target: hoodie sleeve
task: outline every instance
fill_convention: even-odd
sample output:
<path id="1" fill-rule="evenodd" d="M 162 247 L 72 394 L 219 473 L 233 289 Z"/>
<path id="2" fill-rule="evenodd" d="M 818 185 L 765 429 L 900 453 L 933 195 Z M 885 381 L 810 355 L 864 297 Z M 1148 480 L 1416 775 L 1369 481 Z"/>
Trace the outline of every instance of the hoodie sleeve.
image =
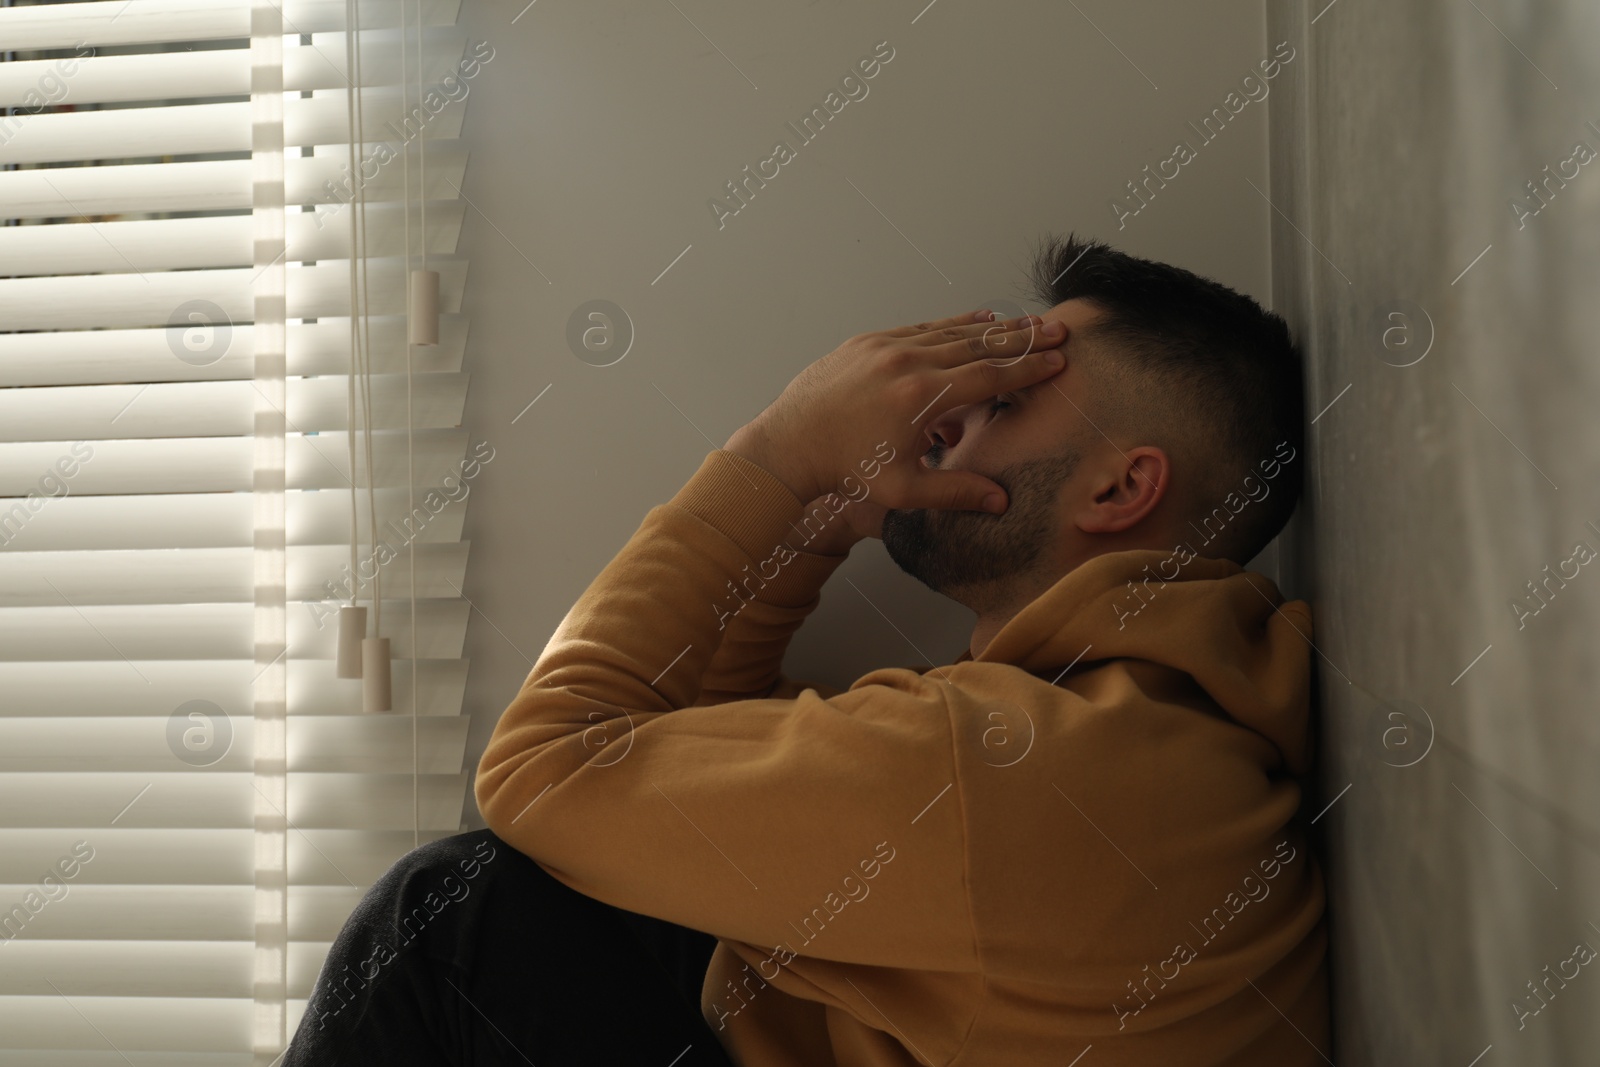
<path id="1" fill-rule="evenodd" d="M 771 473 L 726 450 L 716 450 L 670 502 L 656 507 L 568 613 L 500 720 L 479 765 L 474 792 L 489 828 L 565 884 L 597 900 L 738 941 L 843 962 L 976 972 L 977 955 L 966 885 L 965 824 L 949 709 L 940 684 L 909 671 L 877 671 L 843 692 L 808 691 L 695 706 L 709 666 L 731 632 L 760 645 L 798 617 L 780 618 L 815 598 L 818 570 L 783 572 L 797 560 L 774 551 L 804 507 Z M 741 632 L 721 627 L 729 583 L 748 566 L 766 577 L 770 611 L 757 610 Z M 734 657 L 719 664 L 723 687 L 760 689 L 771 670 L 775 691 L 785 683 L 771 662 L 755 670 Z"/>
<path id="2" fill-rule="evenodd" d="M 848 556 L 795 550 L 794 557 L 780 569 L 772 582 L 758 582 L 750 576 L 759 574 L 756 566 L 741 574 L 739 583 L 730 581 L 719 607 L 719 619 L 726 620 L 721 641 L 703 676 L 700 694 L 693 706 L 707 706 L 732 700 L 774 696 L 796 696 L 806 688 L 815 688 L 825 697 L 836 695 L 840 690 L 822 683 L 792 680 L 779 673 L 790 639 L 820 603 L 821 588 Z M 735 464 L 760 470 L 732 452 Z M 802 539 L 796 533 L 788 538 L 789 543 Z"/>

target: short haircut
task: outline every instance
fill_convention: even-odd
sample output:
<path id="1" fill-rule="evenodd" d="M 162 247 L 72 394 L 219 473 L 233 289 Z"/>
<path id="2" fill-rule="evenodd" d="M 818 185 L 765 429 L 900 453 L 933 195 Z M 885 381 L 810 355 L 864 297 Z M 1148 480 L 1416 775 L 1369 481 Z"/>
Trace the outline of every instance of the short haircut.
<path id="1" fill-rule="evenodd" d="M 1198 554 L 1247 564 L 1283 529 L 1296 505 L 1303 482 L 1304 423 L 1302 358 L 1284 320 L 1241 293 L 1175 266 L 1130 256 L 1096 240 L 1081 241 L 1071 234 L 1064 240 L 1048 235 L 1040 241 L 1029 276 L 1034 295 L 1049 308 L 1078 297 L 1101 311 L 1099 322 L 1077 332 L 1103 358 L 1101 431 L 1130 434 L 1169 453 L 1180 507 L 1196 523 L 1214 515 L 1233 519 L 1219 535 L 1215 518 L 1205 529 L 1206 546 L 1188 541 Z M 1225 507 L 1225 500 L 1246 498 L 1243 506 Z"/>

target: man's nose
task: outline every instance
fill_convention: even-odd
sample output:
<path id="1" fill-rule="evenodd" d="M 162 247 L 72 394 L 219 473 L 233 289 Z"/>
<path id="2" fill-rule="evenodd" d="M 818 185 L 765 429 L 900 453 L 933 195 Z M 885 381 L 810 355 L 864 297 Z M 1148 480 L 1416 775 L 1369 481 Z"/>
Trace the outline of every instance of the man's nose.
<path id="1" fill-rule="evenodd" d="M 965 405 L 960 407 L 949 409 L 930 421 L 924 429 L 924 436 L 928 438 L 930 446 L 942 450 L 947 450 L 955 447 L 964 435 L 967 422 L 971 414 L 982 405 Z"/>

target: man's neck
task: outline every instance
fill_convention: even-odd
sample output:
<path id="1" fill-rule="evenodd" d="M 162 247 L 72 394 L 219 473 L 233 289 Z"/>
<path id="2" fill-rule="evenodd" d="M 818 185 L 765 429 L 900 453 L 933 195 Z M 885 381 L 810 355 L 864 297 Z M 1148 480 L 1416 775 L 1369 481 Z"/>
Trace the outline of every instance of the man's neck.
<path id="1" fill-rule="evenodd" d="M 969 646 L 972 657 L 976 659 L 1010 620 L 1055 584 L 1062 575 L 1058 574 L 1031 579 L 1018 586 L 1002 605 L 979 611 Z"/>

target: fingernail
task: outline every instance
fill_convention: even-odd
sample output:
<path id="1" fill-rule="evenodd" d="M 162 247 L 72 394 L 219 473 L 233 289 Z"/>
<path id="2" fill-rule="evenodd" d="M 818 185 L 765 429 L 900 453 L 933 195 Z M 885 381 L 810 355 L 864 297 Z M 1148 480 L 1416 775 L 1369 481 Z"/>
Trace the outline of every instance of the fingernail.
<path id="1" fill-rule="evenodd" d="M 998 513 L 1004 509 L 1004 497 L 1000 494 L 990 494 L 984 498 L 983 505 L 986 511 Z"/>
<path id="2" fill-rule="evenodd" d="M 1052 320 L 1043 326 L 1043 333 L 1049 336 L 1059 336 L 1063 331 L 1063 326 L 1058 320 Z"/>
<path id="3" fill-rule="evenodd" d="M 1053 366 L 1060 366 L 1064 361 L 1064 355 L 1058 350 L 1052 350 L 1044 353 L 1044 361 L 1046 365 Z"/>

